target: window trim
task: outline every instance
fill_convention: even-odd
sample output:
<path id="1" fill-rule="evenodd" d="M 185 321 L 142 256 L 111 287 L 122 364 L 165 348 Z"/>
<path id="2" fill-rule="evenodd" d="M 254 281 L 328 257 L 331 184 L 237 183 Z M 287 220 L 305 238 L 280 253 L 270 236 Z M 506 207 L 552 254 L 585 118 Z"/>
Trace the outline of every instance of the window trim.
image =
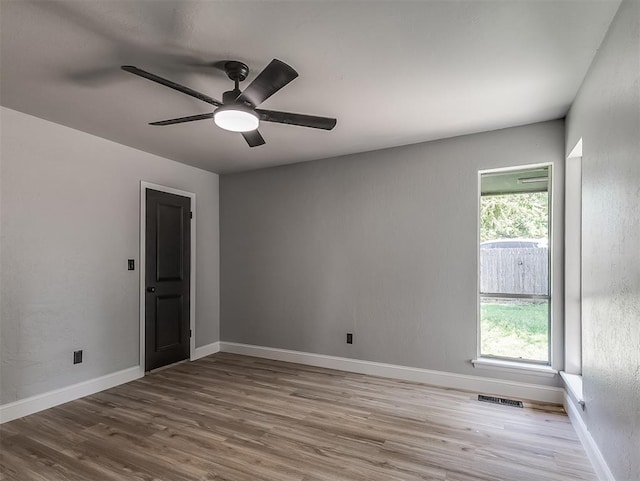
<path id="1" fill-rule="evenodd" d="M 521 366 L 519 370 L 543 372 L 547 375 L 556 375 L 558 371 L 553 369 L 554 361 L 554 331 L 555 319 L 553 314 L 554 310 L 554 264 L 553 260 L 554 242 L 554 176 L 554 162 L 545 162 L 543 163 L 516 165 L 512 166 L 478 170 L 477 185 L 477 224 L 476 228 L 477 262 L 477 278 L 476 293 L 477 297 L 476 310 L 476 358 L 471 361 L 474 367 L 489 367 L 493 369 L 512 371 Z M 480 270 L 481 240 L 480 228 L 481 224 L 482 174 L 486 174 L 534 169 L 548 167 L 548 227 L 549 231 L 548 252 L 548 296 L 524 295 L 519 298 L 542 298 L 548 300 L 548 361 L 539 361 L 496 356 L 482 356 L 481 343 L 481 297 L 492 297 L 494 294 L 484 294 L 480 293 L 481 274 Z M 518 296 L 515 294 L 510 294 L 505 297 Z M 495 295 L 504 298 L 505 294 Z"/>
<path id="2" fill-rule="evenodd" d="M 530 375 L 548 377 L 552 377 L 558 374 L 558 371 L 554 369 L 549 365 L 543 362 L 538 363 L 507 358 L 485 357 L 479 357 L 470 361 L 475 368 L 481 368 L 507 372 L 517 372 Z"/>

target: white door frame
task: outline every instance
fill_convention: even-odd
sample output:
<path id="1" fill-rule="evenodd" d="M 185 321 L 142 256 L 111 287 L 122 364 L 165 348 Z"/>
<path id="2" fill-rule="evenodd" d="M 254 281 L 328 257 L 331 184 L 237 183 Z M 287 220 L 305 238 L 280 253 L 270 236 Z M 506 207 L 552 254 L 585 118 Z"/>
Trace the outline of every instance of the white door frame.
<path id="1" fill-rule="evenodd" d="M 190 360 L 194 360 L 195 340 L 196 333 L 195 326 L 196 309 L 195 311 L 196 261 L 196 194 L 189 192 L 144 181 L 140 181 L 140 252 L 139 273 L 140 285 L 139 289 L 140 297 L 140 351 L 139 366 L 141 375 L 144 375 L 145 369 L 145 314 L 146 294 L 145 290 L 146 266 L 146 190 L 151 189 L 190 198 L 192 217 L 190 225 L 190 326 L 191 333 L 190 342 Z"/>

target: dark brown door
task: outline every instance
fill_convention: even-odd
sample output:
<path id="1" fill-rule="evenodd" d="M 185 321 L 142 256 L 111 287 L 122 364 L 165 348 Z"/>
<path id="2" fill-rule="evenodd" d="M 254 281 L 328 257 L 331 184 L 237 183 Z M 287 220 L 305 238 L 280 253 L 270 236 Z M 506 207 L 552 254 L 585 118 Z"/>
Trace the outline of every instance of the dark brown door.
<path id="1" fill-rule="evenodd" d="M 150 370 L 186 359 L 190 353 L 190 225 L 191 218 L 190 198 L 149 189 L 146 189 L 146 243 L 145 346 L 145 370 Z"/>

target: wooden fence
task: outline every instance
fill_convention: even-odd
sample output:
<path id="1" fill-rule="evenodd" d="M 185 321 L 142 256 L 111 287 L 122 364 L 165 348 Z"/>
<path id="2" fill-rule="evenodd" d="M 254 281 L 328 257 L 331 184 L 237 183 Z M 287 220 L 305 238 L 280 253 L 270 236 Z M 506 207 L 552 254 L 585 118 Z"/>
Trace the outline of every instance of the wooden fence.
<path id="1" fill-rule="evenodd" d="M 548 249 L 544 248 L 534 248 L 489 248 L 481 249 L 480 256 L 480 287 L 481 293 L 499 293 L 549 295 Z"/>

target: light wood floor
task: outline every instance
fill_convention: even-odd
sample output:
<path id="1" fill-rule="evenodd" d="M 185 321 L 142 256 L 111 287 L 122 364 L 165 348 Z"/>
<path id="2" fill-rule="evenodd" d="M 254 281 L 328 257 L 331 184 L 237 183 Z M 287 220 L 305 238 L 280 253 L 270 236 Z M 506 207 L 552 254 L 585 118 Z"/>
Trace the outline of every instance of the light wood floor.
<path id="1" fill-rule="evenodd" d="M 596 480 L 568 419 L 562 412 L 529 408 L 521 409 L 478 402 L 474 394 L 436 388 L 418 384 L 222 353 L 191 363 L 185 363 L 148 375 L 144 378 L 1 426 L 0 480 L 86 480 L 315 481 L 387 481 L 445 480 L 454 481 L 535 480 Z"/>

